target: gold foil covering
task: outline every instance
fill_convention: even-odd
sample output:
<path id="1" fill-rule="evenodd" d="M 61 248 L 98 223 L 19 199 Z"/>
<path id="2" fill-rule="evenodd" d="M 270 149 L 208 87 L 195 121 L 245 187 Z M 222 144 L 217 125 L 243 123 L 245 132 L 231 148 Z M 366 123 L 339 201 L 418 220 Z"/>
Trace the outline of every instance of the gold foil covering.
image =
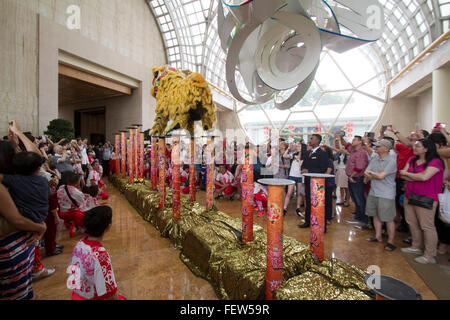
<path id="1" fill-rule="evenodd" d="M 181 251 L 180 258 L 194 274 L 209 281 L 220 299 L 242 300 L 249 299 L 264 299 L 266 262 L 266 249 L 267 233 L 261 226 L 254 224 L 253 241 L 245 244 L 241 242 L 241 235 L 242 222 L 240 218 L 233 218 L 215 208 L 208 211 L 197 202 L 190 202 L 187 195 L 181 194 L 181 219 L 175 223 L 172 218 L 171 188 L 166 189 L 167 194 L 164 210 L 158 210 L 158 191 L 153 191 L 150 184 L 128 184 L 127 180 L 111 175 L 109 179 L 137 210 L 144 220 L 149 222 L 165 237 L 170 239 L 176 248 Z M 360 269 L 335 259 L 319 262 L 310 254 L 309 246 L 287 236 L 283 236 L 283 284 L 275 291 L 274 299 L 291 300 L 349 300 L 372 299 L 366 293 L 370 293 L 364 281 L 364 272 Z"/>
<path id="2" fill-rule="evenodd" d="M 336 285 L 335 282 L 330 282 L 329 279 L 318 273 L 311 272 L 307 272 L 292 278 L 282 283 L 280 287 L 278 287 L 274 295 L 274 299 L 279 300 L 371 300 L 371 298 L 362 291 L 352 288 L 348 288 Z"/>

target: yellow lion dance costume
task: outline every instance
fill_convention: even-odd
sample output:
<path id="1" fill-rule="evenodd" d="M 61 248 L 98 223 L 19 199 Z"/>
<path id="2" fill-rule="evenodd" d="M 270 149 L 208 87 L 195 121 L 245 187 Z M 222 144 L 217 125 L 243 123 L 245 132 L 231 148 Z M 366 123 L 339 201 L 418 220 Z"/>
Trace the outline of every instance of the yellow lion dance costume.
<path id="1" fill-rule="evenodd" d="M 204 130 L 211 130 L 216 120 L 215 112 L 217 108 L 213 102 L 211 91 L 205 79 L 201 74 L 189 71 L 182 71 L 166 66 L 152 69 L 154 77 L 151 92 L 152 96 L 156 98 L 157 102 L 155 123 L 151 131 L 151 135 L 164 135 L 169 121 L 173 121 L 166 132 L 179 129 L 184 129 L 190 132 L 191 136 L 194 136 L 194 121 L 202 120 L 202 126 Z"/>

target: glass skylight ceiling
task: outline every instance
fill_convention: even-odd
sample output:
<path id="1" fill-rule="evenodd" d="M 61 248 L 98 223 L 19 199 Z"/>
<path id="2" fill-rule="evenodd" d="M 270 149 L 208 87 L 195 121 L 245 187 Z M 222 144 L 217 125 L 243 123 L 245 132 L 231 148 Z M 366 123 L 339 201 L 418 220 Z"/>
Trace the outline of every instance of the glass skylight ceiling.
<path id="1" fill-rule="evenodd" d="M 380 40 L 367 46 L 340 55 L 327 51 L 323 52 L 321 70 L 329 72 L 329 68 L 334 68 L 333 81 L 324 82 L 319 72 L 310 90 L 300 102 L 290 110 L 282 112 L 273 108 L 273 103 L 257 106 L 246 106 L 237 104 L 236 108 L 242 127 L 253 140 L 258 143 L 265 139 L 268 129 L 278 129 L 281 135 L 306 138 L 311 132 L 320 132 L 326 135 L 334 133 L 338 130 L 346 130 L 349 137 L 369 129 L 378 116 L 385 102 L 385 85 L 391 79 L 438 37 L 449 29 L 450 13 L 450 0 L 378 0 L 385 8 L 385 31 Z M 168 64 L 176 68 L 187 69 L 202 73 L 210 83 L 228 92 L 225 73 L 226 56 L 221 47 L 217 31 L 217 7 L 220 0 L 146 0 L 156 17 L 165 45 Z M 367 64 L 372 71 L 364 75 L 364 79 L 357 79 L 359 69 L 355 70 L 351 55 L 360 64 Z M 367 110 L 356 120 L 354 116 L 362 104 Z M 241 89 L 244 94 L 246 89 L 240 84 Z M 241 79 L 237 77 L 238 85 Z"/>
<path id="2" fill-rule="evenodd" d="M 443 10 L 445 11 L 445 7 L 450 8 L 450 2 L 446 1 L 449 5 L 445 5 L 443 0 L 378 0 L 385 8 L 385 30 L 381 39 L 374 44 L 380 50 L 381 58 L 385 60 L 390 77 L 393 77 L 435 40 L 448 28 L 448 12 L 446 19 L 441 19 Z"/>
<path id="3" fill-rule="evenodd" d="M 175 67 L 199 72 L 205 75 L 208 81 L 228 92 L 225 76 L 225 55 L 220 46 L 217 31 L 216 20 L 217 6 L 220 0 L 147 0 L 158 22 L 164 41 L 169 64 Z M 450 0 L 378 0 L 385 8 L 386 29 L 381 39 L 371 46 L 378 54 L 380 62 L 386 66 L 389 79 L 394 76 L 441 34 L 449 29 L 450 13 Z"/>

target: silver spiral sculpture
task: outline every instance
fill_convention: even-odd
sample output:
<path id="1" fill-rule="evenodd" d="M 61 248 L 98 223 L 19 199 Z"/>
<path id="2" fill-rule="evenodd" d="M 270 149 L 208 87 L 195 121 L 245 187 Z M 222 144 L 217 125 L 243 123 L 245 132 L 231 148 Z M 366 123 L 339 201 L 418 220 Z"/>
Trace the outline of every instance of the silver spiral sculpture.
<path id="1" fill-rule="evenodd" d="M 240 102 L 251 105 L 264 103 L 274 99 L 275 107 L 282 110 L 291 108 L 306 94 L 314 78 L 320 62 L 320 55 L 324 47 L 340 53 L 379 39 L 383 33 L 384 19 L 383 6 L 376 0 L 337 0 L 333 1 L 315 0 L 218 0 L 218 30 L 222 48 L 227 55 L 226 68 L 226 79 L 231 94 Z M 240 73 L 250 97 L 244 98 L 238 88 L 236 81 L 236 72 Z M 286 99 L 279 102 L 279 98 L 287 95 Z"/>

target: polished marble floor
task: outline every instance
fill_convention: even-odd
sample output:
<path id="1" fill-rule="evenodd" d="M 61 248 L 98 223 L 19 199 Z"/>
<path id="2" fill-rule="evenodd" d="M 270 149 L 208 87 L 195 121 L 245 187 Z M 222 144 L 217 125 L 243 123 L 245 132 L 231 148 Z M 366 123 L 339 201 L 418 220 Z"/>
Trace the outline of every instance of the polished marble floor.
<path id="1" fill-rule="evenodd" d="M 193 275 L 179 258 L 179 251 L 174 248 L 169 240 L 162 238 L 157 230 L 149 223 L 144 221 L 124 197 L 109 184 L 108 191 L 110 195 L 109 204 L 113 209 L 113 225 L 111 231 L 105 236 L 103 244 L 110 254 L 120 294 L 130 299 L 155 300 L 187 299 L 188 300 L 217 299 L 215 292 L 207 281 Z M 397 278 L 411 285 L 426 299 L 438 299 L 402 256 L 399 248 L 408 246 L 401 241 L 408 235 L 401 233 L 396 234 L 397 251 L 385 252 L 383 244 L 366 242 L 366 238 L 372 235 L 371 231 L 360 230 L 344 221 L 351 218 L 352 207 L 344 208 L 337 206 L 336 217 L 328 228 L 325 237 L 325 258 L 333 257 L 365 269 L 372 265 L 378 266 L 383 274 Z M 67 231 L 63 231 L 59 243 L 65 246 L 63 254 L 47 258 L 43 250 L 43 262 L 45 266 L 57 268 L 55 274 L 48 278 L 37 281 L 33 284 L 37 300 L 70 299 L 72 293 L 66 287 L 67 278 L 66 269 L 69 264 L 74 245 L 83 235 L 78 234 L 70 240 Z M 296 226 L 302 222 L 295 214 L 295 198 L 288 209 L 288 214 L 284 220 L 284 233 L 304 243 L 309 243 L 309 229 L 301 229 Z M 234 217 L 240 217 L 240 201 L 215 200 L 218 209 Z M 266 226 L 266 218 L 255 216 L 254 222 L 264 227 Z M 197 199 L 199 203 L 205 204 L 205 194 L 199 191 Z"/>

